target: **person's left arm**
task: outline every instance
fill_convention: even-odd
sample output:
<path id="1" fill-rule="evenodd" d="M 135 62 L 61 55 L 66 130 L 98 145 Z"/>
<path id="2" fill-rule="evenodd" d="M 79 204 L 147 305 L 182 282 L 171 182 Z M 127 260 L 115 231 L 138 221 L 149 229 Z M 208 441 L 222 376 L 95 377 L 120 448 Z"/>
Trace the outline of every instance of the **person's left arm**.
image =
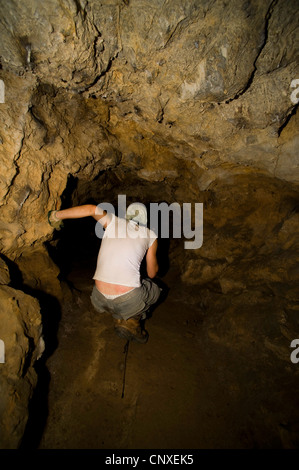
<path id="1" fill-rule="evenodd" d="M 150 278 L 154 278 L 158 272 L 159 268 L 157 258 L 157 251 L 158 245 L 157 238 L 149 248 L 146 255 L 146 267 L 147 273 Z"/>

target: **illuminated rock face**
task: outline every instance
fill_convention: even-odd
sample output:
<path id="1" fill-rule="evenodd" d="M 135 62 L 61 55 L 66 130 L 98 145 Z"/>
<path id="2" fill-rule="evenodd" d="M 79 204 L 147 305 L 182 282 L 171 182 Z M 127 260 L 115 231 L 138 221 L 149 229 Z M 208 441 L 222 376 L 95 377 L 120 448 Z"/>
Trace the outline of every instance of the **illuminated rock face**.
<path id="1" fill-rule="evenodd" d="M 258 2 L 186 2 L 135 1 L 93 2 L 51 2 L 11 2 L 2 7 L 4 19 L 0 26 L 1 44 L 1 78 L 5 86 L 5 102 L 1 104 L 1 217 L 4 223 L 1 250 L 15 259 L 28 244 L 45 241 L 52 234 L 44 216 L 47 210 L 58 207 L 69 175 L 91 182 L 102 171 L 112 168 L 122 181 L 129 176 L 141 181 L 159 182 L 181 190 L 185 198 L 189 192 L 197 198 L 213 184 L 233 178 L 236 186 L 238 174 L 259 174 L 299 184 L 297 99 L 298 51 L 296 47 L 296 15 L 298 6 L 292 1 Z"/>
<path id="2" fill-rule="evenodd" d="M 262 285 L 270 286 L 274 293 L 284 292 L 289 308 L 295 309 L 299 254 L 298 239 L 299 130 L 298 112 L 299 84 L 297 20 L 298 4 L 292 0 L 214 2 L 193 0 L 189 2 L 152 0 L 28 1 L 0 0 L 3 17 L 0 26 L 1 87 L 0 102 L 0 150 L 1 166 L 0 183 L 1 253 L 18 265 L 27 284 L 60 298 L 57 268 L 47 256 L 43 244 L 51 239 L 53 231 L 47 222 L 47 211 L 61 207 L 61 199 L 72 180 L 77 182 L 71 203 L 81 204 L 91 199 L 97 202 L 115 200 L 118 194 L 126 194 L 130 200 L 148 203 L 156 201 L 204 203 L 204 244 L 199 250 L 184 250 L 175 244 L 173 262 L 179 264 L 183 282 L 202 286 L 217 285 L 223 294 L 241 293 Z M 34 262 L 30 266 L 30 249 L 34 245 Z"/>

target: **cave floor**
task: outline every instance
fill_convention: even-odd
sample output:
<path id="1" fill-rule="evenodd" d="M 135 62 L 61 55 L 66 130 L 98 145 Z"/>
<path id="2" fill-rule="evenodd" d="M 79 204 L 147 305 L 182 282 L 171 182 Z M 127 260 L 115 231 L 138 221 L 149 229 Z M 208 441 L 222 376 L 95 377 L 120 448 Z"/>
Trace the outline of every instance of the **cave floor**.
<path id="1" fill-rule="evenodd" d="M 109 314 L 99 315 L 94 311 L 89 299 L 92 287 L 89 272 L 75 269 L 69 277 L 73 286 L 71 295 L 66 288 L 58 334 L 58 346 L 46 363 L 51 378 L 48 393 L 48 419 L 39 445 L 39 449 L 196 449 L 269 448 L 296 447 L 298 443 L 298 416 L 294 418 L 294 405 L 296 398 L 295 382 L 299 377 L 288 364 L 275 371 L 275 360 L 272 364 L 267 360 L 261 361 L 260 365 L 253 367 L 260 352 L 255 344 L 244 356 L 213 337 L 213 329 L 204 327 L 208 312 L 199 300 L 188 301 L 188 291 L 180 282 L 177 270 L 170 270 L 163 280 L 170 288 L 168 296 L 164 302 L 159 305 L 145 325 L 149 333 L 149 341 L 145 345 L 130 343 L 126 362 L 124 394 L 122 398 L 126 341 L 118 338 L 113 331 L 113 322 Z"/>

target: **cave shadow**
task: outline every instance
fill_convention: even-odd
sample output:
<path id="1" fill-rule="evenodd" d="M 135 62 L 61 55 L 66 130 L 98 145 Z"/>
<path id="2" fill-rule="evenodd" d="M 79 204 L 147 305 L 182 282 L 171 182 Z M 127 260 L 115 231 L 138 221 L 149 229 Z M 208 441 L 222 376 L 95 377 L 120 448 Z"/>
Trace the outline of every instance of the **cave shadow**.
<path id="1" fill-rule="evenodd" d="M 71 290 L 79 291 L 71 280 L 68 277 L 70 273 L 77 269 L 84 271 L 92 278 L 96 265 L 97 257 L 101 242 L 95 231 L 96 222 L 91 216 L 77 219 L 65 219 L 63 222 L 63 230 L 54 230 L 51 241 L 45 243 L 50 257 L 59 268 L 59 273 L 58 277 L 59 281 L 66 283 Z M 78 178 L 69 175 L 66 187 L 61 197 L 61 210 L 74 206 L 72 199 L 76 194 L 78 186 Z M 97 202 L 92 198 L 88 197 L 84 202 L 79 201 L 76 205 L 90 204 L 97 205 Z"/>
<path id="2" fill-rule="evenodd" d="M 93 276 L 96 266 L 98 252 L 100 247 L 101 241 L 95 234 L 95 229 L 96 221 L 91 218 L 75 219 L 65 220 L 63 230 L 54 233 L 51 241 L 45 243 L 49 255 L 59 269 L 59 273 L 58 277 L 59 281 L 67 284 L 71 291 L 78 290 L 69 277 L 74 271 L 79 270 L 91 279 Z"/>
<path id="3" fill-rule="evenodd" d="M 35 363 L 34 368 L 37 374 L 38 381 L 29 404 L 29 416 L 21 444 L 20 449 L 33 449 L 38 448 L 47 420 L 49 410 L 48 407 L 48 396 L 51 377 L 48 369 L 46 363 L 49 357 L 52 356 L 58 345 L 58 341 L 57 336 L 59 323 L 61 318 L 61 308 L 58 300 L 54 297 L 41 291 L 29 288 L 24 285 L 24 292 L 36 298 L 39 302 L 43 328 L 43 337 L 45 344 L 45 349 L 40 359 Z"/>
<path id="4" fill-rule="evenodd" d="M 3 254 L 1 256 L 7 265 L 10 273 L 10 281 L 8 286 L 18 290 L 20 290 L 38 300 L 40 308 L 42 327 L 42 334 L 45 344 L 45 349 L 41 357 L 35 363 L 33 367 L 37 375 L 37 383 L 29 403 L 29 415 L 28 419 L 19 449 L 34 449 L 38 448 L 46 423 L 48 415 L 48 400 L 49 386 L 51 378 L 46 363 L 48 359 L 56 349 L 58 345 L 58 341 L 57 336 L 59 323 L 61 318 L 61 308 L 58 300 L 54 297 L 40 290 L 36 289 L 24 284 L 22 274 L 17 265 Z"/>

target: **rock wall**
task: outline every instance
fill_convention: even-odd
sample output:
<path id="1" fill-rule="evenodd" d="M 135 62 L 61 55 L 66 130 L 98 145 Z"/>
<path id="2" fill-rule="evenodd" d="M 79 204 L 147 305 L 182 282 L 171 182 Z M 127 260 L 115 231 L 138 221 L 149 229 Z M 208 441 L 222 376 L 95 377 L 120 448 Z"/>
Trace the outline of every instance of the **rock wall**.
<path id="1" fill-rule="evenodd" d="M 172 262 L 179 263 L 184 283 L 216 288 L 224 295 L 268 288 L 273 295 L 285 296 L 287 307 L 294 313 L 297 297 L 299 248 L 297 243 L 299 164 L 298 155 L 299 129 L 297 81 L 299 77 L 298 44 L 298 2 L 291 0 L 231 0 L 191 0 L 187 2 L 179 0 L 54 0 L 38 1 L 0 0 L 2 15 L 0 22 L 0 78 L 4 98 L 0 104 L 0 252 L 17 264 L 26 285 L 60 298 L 58 271 L 43 245 L 52 238 L 53 232 L 47 221 L 47 211 L 61 207 L 63 196 L 72 177 L 78 183 L 71 202 L 79 204 L 91 199 L 97 202 L 115 200 L 117 194 L 127 194 L 133 201 L 204 202 L 204 244 L 200 250 L 183 250 L 181 245 L 173 245 Z M 30 328 L 36 346 L 40 334 L 36 301 L 6 287 L 1 292 L 7 313 L 4 322 L 10 325 L 9 316 L 21 317 L 22 303 L 37 316 L 32 325 L 27 317 L 11 326 L 20 332 L 20 346 Z M 20 392 L 25 410 L 29 391 Z M 18 442 L 15 438 L 9 444 L 12 448 Z"/>
<path id="2" fill-rule="evenodd" d="M 3 361 L 0 365 L 1 369 L 0 382 L 0 449 L 14 449 L 20 445 L 28 418 L 28 404 L 37 382 L 37 375 L 33 366 L 43 353 L 44 346 L 39 302 L 37 300 L 21 291 L 7 285 L 10 281 L 8 268 L 5 262 L 0 260 L 0 336 L 4 346 L 4 356 Z"/>
<path id="3" fill-rule="evenodd" d="M 1 46 L 1 78 L 5 85 L 5 103 L 1 103 L 1 219 L 3 224 L 1 250 L 14 258 L 20 255 L 24 247 L 36 242 L 43 243 L 52 234 L 45 217 L 47 211 L 58 206 L 69 174 L 91 181 L 104 169 L 118 167 L 122 173 L 134 173 L 138 179 L 185 186 L 181 177 L 181 167 L 193 176 L 192 191 L 205 191 L 210 183 L 232 172 L 238 173 L 249 167 L 270 176 L 299 184 L 297 104 L 291 101 L 292 83 L 298 76 L 297 22 L 298 4 L 291 0 L 259 2 L 231 1 L 150 2 L 137 0 L 100 2 L 48 1 L 15 2 L 11 0 L 1 8 L 5 14 L 0 26 Z"/>

